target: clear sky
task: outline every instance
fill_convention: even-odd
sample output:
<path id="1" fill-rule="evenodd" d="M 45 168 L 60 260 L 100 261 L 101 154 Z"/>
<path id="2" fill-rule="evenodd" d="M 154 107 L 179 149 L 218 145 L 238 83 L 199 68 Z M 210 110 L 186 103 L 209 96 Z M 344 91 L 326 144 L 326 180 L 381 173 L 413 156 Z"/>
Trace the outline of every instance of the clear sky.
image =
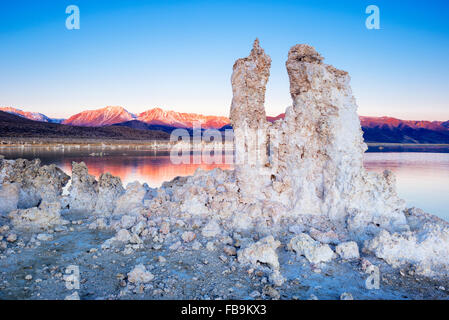
<path id="1" fill-rule="evenodd" d="M 285 63 L 289 48 L 298 43 L 311 44 L 326 58 L 326 62 L 349 72 L 361 115 L 385 115 L 408 119 L 449 120 L 449 0 L 412 1 L 348 0 L 266 1 L 208 1 L 67 0 L 1 0 L 0 5 L 0 106 L 13 106 L 29 111 L 36 111 L 55 117 L 67 117 L 82 110 L 99 108 L 108 105 L 120 105 L 135 113 L 156 107 L 185 112 L 221 115 L 228 115 L 232 96 L 230 78 L 234 61 L 238 58 L 247 56 L 256 37 L 260 39 L 261 45 L 272 58 L 271 75 L 267 90 L 266 104 L 267 114 L 274 115 L 281 113 L 291 102 Z M 369 30 L 365 27 L 366 7 L 372 3 L 380 8 L 380 30 Z M 67 30 L 65 8 L 71 4 L 80 7 L 80 30 Z"/>

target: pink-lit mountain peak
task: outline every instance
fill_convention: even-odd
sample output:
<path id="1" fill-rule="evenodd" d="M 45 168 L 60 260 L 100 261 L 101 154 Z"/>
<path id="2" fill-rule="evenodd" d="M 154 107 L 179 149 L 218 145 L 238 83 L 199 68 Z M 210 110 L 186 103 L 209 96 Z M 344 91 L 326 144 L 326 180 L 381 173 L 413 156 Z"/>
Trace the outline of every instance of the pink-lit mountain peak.
<path id="1" fill-rule="evenodd" d="M 383 117 L 374 117 L 360 116 L 361 125 L 364 127 L 374 128 L 375 127 L 384 127 L 393 128 L 404 127 L 406 126 L 415 129 L 443 130 L 444 132 L 448 127 L 447 122 L 441 121 L 435 121 L 413 120 L 403 120 L 391 117 L 381 116 Z"/>
<path id="2" fill-rule="evenodd" d="M 4 111 L 5 112 L 23 117 L 32 120 L 44 122 L 49 122 L 49 118 L 46 116 L 40 113 L 34 112 L 29 112 L 23 111 L 19 109 L 11 107 L 0 107 L 0 111 Z"/>
<path id="3" fill-rule="evenodd" d="M 161 108 L 153 108 L 136 115 L 131 113 L 121 106 L 110 106 L 94 110 L 87 110 L 77 114 L 62 122 L 63 124 L 79 126 L 98 127 L 111 125 L 136 120 L 152 125 L 160 125 L 183 128 L 192 128 L 194 123 L 200 123 L 203 129 L 214 128 L 220 128 L 230 123 L 229 118 L 221 116 L 204 115 L 193 113 L 183 113 L 170 110 L 165 110 Z M 426 129 L 436 131 L 449 131 L 449 121 L 427 121 L 403 120 L 391 117 L 374 117 L 360 116 L 361 126 L 364 128 L 380 128 L 392 130 L 398 128 Z M 60 123 L 63 119 L 52 119 L 43 114 L 36 112 L 28 112 L 12 107 L 0 107 L 0 111 L 11 113 L 32 120 L 46 122 L 55 122 Z M 273 117 L 267 116 L 268 121 L 273 122 L 284 118 L 285 114 L 283 113 Z"/>
<path id="4" fill-rule="evenodd" d="M 449 127 L 449 121 L 436 121 L 414 120 L 404 120 L 386 116 L 378 117 L 363 116 L 359 116 L 362 127 L 367 128 L 373 128 L 377 127 L 382 128 L 391 128 L 389 129 L 404 127 L 409 127 L 415 129 L 424 129 L 446 131 Z M 267 120 L 270 122 L 274 122 L 285 117 L 285 113 L 282 113 L 277 116 L 273 117 L 267 115 Z"/>
<path id="5" fill-rule="evenodd" d="M 137 115 L 132 114 L 122 107 L 116 106 L 110 106 L 101 109 L 84 111 L 73 116 L 63 122 L 63 124 L 82 126 L 90 126 L 94 127 L 112 125 L 133 120 L 137 120 L 149 124 L 153 124 L 177 127 L 183 127 L 188 128 L 192 127 L 195 122 L 200 123 L 202 128 L 220 128 L 229 123 L 229 119 L 226 117 L 214 116 L 208 116 L 192 113 L 182 113 L 169 110 L 164 110 L 161 108 L 156 108 L 150 109 Z"/>
<path id="6" fill-rule="evenodd" d="M 191 128 L 195 122 L 200 123 L 202 128 L 220 128 L 225 125 L 229 123 L 229 119 L 227 117 L 217 116 L 208 116 L 199 114 L 191 113 L 182 113 L 169 110 L 170 111 L 166 111 L 160 108 L 154 108 L 141 113 L 137 116 L 137 120 L 144 122 L 148 124 L 155 124 L 166 125 L 170 126 Z"/>
<path id="7" fill-rule="evenodd" d="M 73 125 L 80 126 L 88 126 L 92 127 L 105 126 L 123 122 L 133 120 L 136 118 L 134 114 L 131 113 L 122 107 L 118 106 L 109 106 L 100 109 L 92 110 L 87 110 L 77 114 L 64 121 L 63 124 Z"/>

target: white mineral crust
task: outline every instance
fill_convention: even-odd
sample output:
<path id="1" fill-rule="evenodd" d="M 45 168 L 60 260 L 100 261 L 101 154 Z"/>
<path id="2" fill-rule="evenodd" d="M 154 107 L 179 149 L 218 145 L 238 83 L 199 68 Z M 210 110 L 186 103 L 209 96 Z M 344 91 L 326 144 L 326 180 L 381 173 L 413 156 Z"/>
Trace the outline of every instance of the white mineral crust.
<path id="1" fill-rule="evenodd" d="M 20 185 L 16 183 L 11 183 L 7 182 L 0 186 L 0 214 L 6 214 L 12 211 L 17 209 L 17 206 L 19 201 L 20 189 Z"/>
<path id="2" fill-rule="evenodd" d="M 336 246 L 336 252 L 341 258 L 345 260 L 358 259 L 360 256 L 359 249 L 357 243 L 354 241 L 348 241 L 350 242 L 345 242 L 340 244 Z"/>
<path id="3" fill-rule="evenodd" d="M 315 264 L 322 262 L 328 262 L 332 260 L 335 256 L 335 254 L 330 247 L 326 244 L 321 244 L 320 242 L 313 240 L 308 234 L 302 233 L 292 238 L 288 246 L 289 249 L 295 251 L 299 255 L 305 256 L 308 261 Z"/>
<path id="4" fill-rule="evenodd" d="M 58 202 L 48 203 L 43 201 L 39 206 L 27 209 L 20 209 L 10 212 L 9 215 L 13 224 L 17 228 L 21 229 L 40 230 L 46 230 L 51 228 L 55 226 L 67 224 L 69 222 L 61 218 L 60 211 L 60 203 Z"/>
<path id="5" fill-rule="evenodd" d="M 133 270 L 128 273 L 128 281 L 134 284 L 147 283 L 154 279 L 154 275 L 150 272 L 146 270 L 145 266 L 142 264 L 138 264 L 140 265 L 135 266 Z"/>
<path id="6" fill-rule="evenodd" d="M 0 188 L 0 198 L 3 197 L 7 198 L 11 197 L 9 201 L 15 202 L 16 196 L 15 191 L 8 187 L 8 183 L 19 186 L 19 193 L 18 197 L 17 208 L 22 209 L 30 208 L 36 206 L 42 201 L 52 202 L 59 201 L 63 188 L 71 178 L 54 165 L 45 166 L 41 166 L 40 160 L 36 159 L 32 161 L 22 159 L 12 160 L 8 160 L 0 159 L 0 185 L 3 185 L 6 189 Z M 14 207 L 14 203 L 10 202 L 3 211 L 8 211 L 11 207 Z M 3 192 L 8 192 L 8 195 L 4 195 Z"/>
<path id="7" fill-rule="evenodd" d="M 68 202 L 69 209 L 76 212 L 86 212 L 91 213 L 95 210 L 95 206 L 97 202 L 98 196 L 98 183 L 93 175 L 89 175 L 87 167 L 84 162 L 77 163 L 72 161 L 72 179 L 71 184 L 68 190 L 69 191 Z"/>
<path id="8" fill-rule="evenodd" d="M 252 244 L 245 248 L 238 251 L 238 261 L 244 264 L 250 264 L 255 265 L 259 262 L 269 265 L 273 270 L 279 270 L 280 264 L 279 266 L 278 256 L 276 250 L 280 245 L 281 243 L 273 238 L 273 236 L 268 236 Z"/>
<path id="9" fill-rule="evenodd" d="M 388 171 L 382 175 L 366 172 L 363 167 L 363 154 L 366 149 L 357 112 L 357 106 L 350 87 L 348 74 L 322 62 L 323 58 L 309 45 L 296 45 L 290 49 L 286 64 L 290 82 L 290 89 L 293 105 L 286 110 L 285 118 L 269 124 L 266 119 L 264 106 L 265 88 L 268 79 L 271 60 L 260 47 L 257 39 L 248 58 L 236 60 L 232 77 L 233 95 L 230 117 L 235 133 L 236 155 L 236 178 L 242 201 L 253 202 L 257 199 L 265 200 L 262 210 L 273 202 L 278 202 L 275 213 L 295 216 L 307 214 L 324 215 L 337 222 L 344 223 L 351 212 L 351 227 L 357 234 L 372 224 L 390 230 L 407 229 L 404 213 L 405 203 L 396 196 L 394 177 Z M 250 157 L 259 154 L 265 154 L 260 163 L 251 161 Z"/>
<path id="10" fill-rule="evenodd" d="M 109 173 L 105 173 L 100 175 L 98 185 L 98 198 L 95 207 L 95 213 L 103 215 L 108 215 L 113 213 L 115 206 L 115 202 L 125 191 L 122 185 L 121 179 L 113 176 Z"/>

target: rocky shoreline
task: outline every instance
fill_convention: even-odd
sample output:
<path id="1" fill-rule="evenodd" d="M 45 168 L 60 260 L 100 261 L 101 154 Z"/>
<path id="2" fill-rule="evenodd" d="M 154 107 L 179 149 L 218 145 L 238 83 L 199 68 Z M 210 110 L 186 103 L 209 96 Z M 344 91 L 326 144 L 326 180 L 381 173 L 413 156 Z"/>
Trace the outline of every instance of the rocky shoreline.
<path id="1" fill-rule="evenodd" d="M 140 147 L 159 148 L 166 149 L 170 147 L 170 142 L 166 140 L 119 140 L 97 139 L 92 139 L 48 138 L 20 138 L 0 137 L 0 148 L 24 148 L 31 147 L 36 148 L 40 147 L 45 148 L 118 148 Z"/>
<path id="2" fill-rule="evenodd" d="M 418 249 L 430 240 L 419 243 L 410 235 L 407 239 L 394 235 L 379 233 L 378 237 L 366 242 L 351 241 L 349 233 L 336 232 L 330 221 L 317 217 L 305 216 L 301 219 L 280 221 L 278 225 L 267 229 L 258 222 L 239 228 L 232 224 L 233 219 L 225 214 L 226 207 L 215 208 L 216 216 L 203 211 L 182 194 L 184 187 L 208 188 L 207 194 L 217 199 L 227 186 L 226 179 L 233 179 L 233 173 L 216 169 L 210 172 L 198 171 L 194 176 L 178 178 L 155 190 L 135 182 L 123 188 L 119 178 L 104 173 L 98 180 L 89 175 L 84 163 L 73 163 L 72 181 L 67 194 L 63 194 L 63 187 L 68 181 L 68 177 L 53 166 L 40 166 L 39 161 L 15 160 L 1 160 L 2 199 L 16 199 L 20 207 L 38 205 L 27 209 L 5 210 L 5 202 L 1 201 L 3 214 L 0 219 L 0 299 L 59 299 L 70 298 L 93 299 L 341 299 L 448 299 L 447 278 L 442 274 L 431 274 L 419 262 L 414 264 L 404 255 L 410 250 L 409 243 Z M 406 210 L 408 224 L 413 227 L 436 237 L 437 244 L 431 242 L 416 257 L 432 263 L 432 257 L 426 258 L 425 254 L 444 244 L 445 239 L 435 230 L 424 231 L 426 224 L 440 228 L 438 232 L 449 229 L 446 222 L 415 208 Z M 80 269 L 80 290 L 67 289 L 66 270 L 74 265 Z M 372 266 L 379 268 L 379 286 L 373 288 L 368 285 L 375 274 Z M 399 243 L 403 247 L 392 255 L 387 251 Z M 8 179 L 14 179 L 14 184 L 21 184 L 20 188 L 8 188 Z M 222 182 L 222 188 L 211 183 L 214 178 Z M 52 189 L 43 189 L 49 185 L 56 186 Z M 11 175 L 11 164 L 16 170 Z M 178 197 L 178 202 L 169 201 Z"/>

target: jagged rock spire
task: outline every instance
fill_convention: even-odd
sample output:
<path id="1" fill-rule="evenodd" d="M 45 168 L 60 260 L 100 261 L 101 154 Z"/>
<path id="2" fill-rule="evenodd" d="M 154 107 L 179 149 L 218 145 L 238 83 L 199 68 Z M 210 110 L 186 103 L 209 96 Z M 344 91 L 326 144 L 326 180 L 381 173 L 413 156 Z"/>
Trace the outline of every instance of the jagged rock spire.
<path id="1" fill-rule="evenodd" d="M 236 166 L 236 178 L 243 197 L 254 198 L 261 197 L 260 188 L 268 184 L 269 180 L 264 179 L 267 183 L 260 185 L 260 179 L 263 175 L 265 178 L 268 174 L 266 166 L 268 160 L 267 153 L 267 128 L 269 125 L 266 119 L 266 114 L 264 105 L 266 86 L 270 73 L 271 59 L 259 45 L 259 41 L 257 38 L 254 42 L 253 47 L 248 57 L 239 59 L 235 62 L 231 79 L 233 92 L 233 96 L 230 114 L 231 123 L 234 129 L 235 152 Z"/>
<path id="2" fill-rule="evenodd" d="M 230 119 L 235 132 L 236 156 L 238 161 L 249 159 L 256 153 L 262 160 L 255 165 L 250 162 L 236 163 L 236 177 L 241 195 L 246 202 L 262 200 L 265 206 L 275 202 L 279 215 L 282 210 L 289 216 L 306 214 L 323 215 L 347 225 L 351 230 L 367 228 L 371 224 L 394 230 L 405 226 L 404 202 L 397 197 L 391 172 L 382 175 L 368 174 L 363 167 L 363 154 L 366 149 L 357 112 L 357 106 L 349 84 L 350 79 L 348 73 L 323 63 L 323 58 L 313 47 L 303 44 L 295 45 L 290 49 L 286 66 L 290 81 L 290 91 L 293 103 L 286 111 L 285 118 L 272 124 L 267 123 L 264 106 L 265 92 L 271 61 L 256 39 L 249 57 L 235 61 L 232 78 L 233 96 Z M 265 152 L 270 149 L 270 156 Z"/>
<path id="3" fill-rule="evenodd" d="M 264 106 L 266 86 L 270 73 L 271 59 L 259 45 L 259 41 L 257 38 L 254 42 L 253 47 L 249 56 L 245 58 L 238 59 L 233 66 L 233 72 L 231 80 L 233 91 L 233 97 L 230 114 L 231 125 L 239 127 L 243 122 L 251 128 L 259 128 L 260 124 L 266 122 L 266 115 Z"/>

